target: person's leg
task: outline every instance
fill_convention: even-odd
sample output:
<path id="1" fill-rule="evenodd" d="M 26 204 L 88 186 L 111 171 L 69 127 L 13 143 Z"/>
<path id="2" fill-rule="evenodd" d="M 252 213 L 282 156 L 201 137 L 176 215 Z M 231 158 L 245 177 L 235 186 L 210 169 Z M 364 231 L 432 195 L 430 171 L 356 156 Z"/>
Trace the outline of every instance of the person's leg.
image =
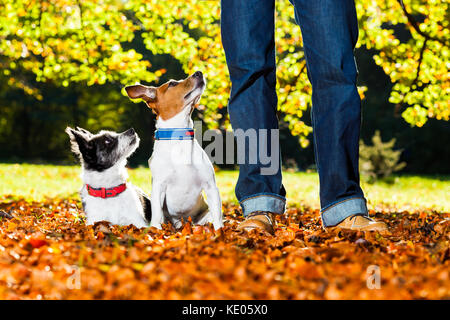
<path id="1" fill-rule="evenodd" d="M 239 128 L 246 132 L 254 130 L 258 142 L 260 134 L 259 129 L 268 129 L 267 145 L 270 155 L 270 129 L 278 129 L 278 120 L 276 114 L 277 105 L 276 86 L 275 48 L 274 35 L 274 12 L 275 0 L 221 0 L 221 34 L 232 85 L 228 108 L 231 124 L 236 135 Z M 285 211 L 285 193 L 282 183 L 280 160 L 274 174 L 262 174 L 261 169 L 268 166 L 261 164 L 258 151 L 259 145 L 255 148 L 257 163 L 253 165 L 251 159 L 254 155 L 247 144 L 246 148 L 245 163 L 240 165 L 240 172 L 235 191 L 245 216 L 256 211 L 265 211 L 280 214 Z"/>
<path id="2" fill-rule="evenodd" d="M 322 220 L 325 227 L 335 226 L 347 218 L 356 215 L 368 215 L 365 198 L 360 186 L 358 165 L 361 118 L 361 104 L 356 84 L 357 70 L 353 52 L 358 36 L 358 28 L 354 0 L 291 0 L 295 8 L 295 18 L 301 28 L 309 78 L 313 87 L 311 116 L 312 120 L 315 157 L 320 180 L 320 193 Z"/>

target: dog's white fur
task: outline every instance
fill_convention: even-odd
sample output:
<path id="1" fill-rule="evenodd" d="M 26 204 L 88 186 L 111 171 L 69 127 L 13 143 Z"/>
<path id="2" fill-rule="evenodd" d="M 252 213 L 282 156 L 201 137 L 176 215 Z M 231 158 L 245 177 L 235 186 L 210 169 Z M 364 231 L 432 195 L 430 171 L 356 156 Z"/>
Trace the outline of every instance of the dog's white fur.
<path id="1" fill-rule="evenodd" d="M 219 191 L 216 185 L 213 165 L 207 155 L 197 141 L 198 140 L 155 140 L 152 156 L 149 160 L 149 164 L 152 174 L 152 184 L 151 203 L 152 213 L 151 226 L 161 229 L 161 225 L 167 217 L 176 227 L 180 227 L 182 217 L 186 222 L 190 215 L 194 223 L 201 224 L 212 222 L 215 229 L 220 229 L 223 225 L 222 207 Z M 196 89 L 191 95 L 192 98 L 186 101 L 182 111 L 168 120 L 158 119 L 155 128 L 193 128 L 193 122 L 190 116 L 194 104 L 198 102 L 205 86 Z M 203 191 L 206 196 L 206 203 L 203 195 Z"/>
<path id="2" fill-rule="evenodd" d="M 84 129 L 78 128 L 78 131 L 67 127 L 66 131 L 69 135 L 72 145 L 72 151 L 80 157 L 81 165 L 82 169 L 81 176 L 83 183 L 80 193 L 86 218 L 86 224 L 91 225 L 99 221 L 107 221 L 113 224 L 122 225 L 127 225 L 132 224 L 139 228 L 148 227 L 149 223 L 145 218 L 145 212 L 139 194 L 144 195 L 142 191 L 127 181 L 128 177 L 128 173 L 126 168 L 127 158 L 135 151 L 139 144 L 139 137 L 135 134 L 131 136 L 124 133 L 119 134 L 114 132 L 106 131 L 100 131 L 98 134 L 94 135 Z M 87 167 L 77 140 L 75 139 L 75 135 L 81 137 L 83 141 L 88 141 L 105 134 L 108 134 L 117 138 L 118 142 L 116 150 L 117 154 L 112 166 L 102 171 L 97 171 Z M 126 183 L 126 189 L 122 192 L 114 197 L 101 198 L 92 196 L 88 193 L 86 185 L 96 189 L 101 188 L 112 188 L 120 185 Z M 131 142 L 134 137 L 134 143 Z"/>
<path id="3" fill-rule="evenodd" d="M 120 162 L 102 172 L 83 170 L 81 176 L 84 184 L 80 192 L 82 198 L 85 205 L 84 210 L 86 214 L 86 224 L 90 225 L 102 220 L 111 222 L 112 224 L 123 225 L 127 225 L 132 224 L 138 228 L 148 227 L 148 224 L 144 218 L 144 213 L 143 208 L 138 196 L 131 183 L 126 183 L 127 189 L 115 197 L 106 198 L 94 197 L 88 194 L 86 184 L 94 188 L 99 188 L 103 187 L 108 188 L 114 187 L 122 184 L 127 181 L 128 175 L 126 167 L 126 160 L 121 160 Z"/>

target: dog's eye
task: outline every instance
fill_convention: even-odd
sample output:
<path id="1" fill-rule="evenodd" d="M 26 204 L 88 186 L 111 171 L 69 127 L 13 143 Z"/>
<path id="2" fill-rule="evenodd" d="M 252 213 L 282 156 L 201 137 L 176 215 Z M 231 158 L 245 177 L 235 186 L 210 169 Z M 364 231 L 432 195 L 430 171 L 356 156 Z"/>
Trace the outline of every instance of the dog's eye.
<path id="1" fill-rule="evenodd" d="M 173 87 L 177 85 L 178 83 L 174 81 L 170 81 L 172 82 L 169 82 L 168 87 Z"/>

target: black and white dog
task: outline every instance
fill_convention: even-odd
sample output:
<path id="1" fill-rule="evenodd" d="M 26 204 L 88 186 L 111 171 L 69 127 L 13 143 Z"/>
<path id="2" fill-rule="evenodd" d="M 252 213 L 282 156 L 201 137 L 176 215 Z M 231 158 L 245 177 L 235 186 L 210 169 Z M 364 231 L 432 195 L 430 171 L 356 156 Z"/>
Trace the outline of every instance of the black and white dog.
<path id="1" fill-rule="evenodd" d="M 101 131 L 97 134 L 93 134 L 82 128 L 73 129 L 67 126 L 66 131 L 70 138 L 72 151 L 79 157 L 82 167 L 82 174 L 83 186 L 80 193 L 84 210 L 86 214 L 88 225 L 103 220 L 119 225 L 127 225 L 132 224 L 139 228 L 149 226 L 151 219 L 151 203 L 149 197 L 140 189 L 127 182 L 128 174 L 126 168 L 127 158 L 137 149 L 140 140 L 133 128 L 121 133 L 106 131 Z"/>

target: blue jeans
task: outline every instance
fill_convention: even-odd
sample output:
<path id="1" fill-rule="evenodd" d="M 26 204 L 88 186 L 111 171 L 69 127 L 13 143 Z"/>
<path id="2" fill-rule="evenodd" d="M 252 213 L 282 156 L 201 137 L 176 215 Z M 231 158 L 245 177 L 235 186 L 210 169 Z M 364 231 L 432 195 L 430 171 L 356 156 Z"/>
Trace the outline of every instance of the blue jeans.
<path id="1" fill-rule="evenodd" d="M 320 197 L 323 226 L 334 226 L 351 215 L 367 215 L 366 199 L 360 186 L 358 166 L 360 129 L 361 123 L 361 104 L 356 84 L 357 70 L 353 52 L 358 36 L 358 28 L 354 0 L 290 0 L 295 9 L 295 20 L 301 26 L 309 80 L 313 87 L 311 117 L 312 121 L 315 158 L 320 181 Z M 228 109 L 233 130 L 240 129 L 278 129 L 277 108 L 274 28 L 275 0 L 221 0 L 221 34 L 232 85 Z M 235 191 L 245 216 L 254 211 L 268 211 L 279 214 L 284 213 L 286 193 L 282 184 L 281 167 L 274 175 L 260 175 L 262 165 L 259 161 L 255 164 L 249 163 L 241 164 L 239 177 Z"/>

